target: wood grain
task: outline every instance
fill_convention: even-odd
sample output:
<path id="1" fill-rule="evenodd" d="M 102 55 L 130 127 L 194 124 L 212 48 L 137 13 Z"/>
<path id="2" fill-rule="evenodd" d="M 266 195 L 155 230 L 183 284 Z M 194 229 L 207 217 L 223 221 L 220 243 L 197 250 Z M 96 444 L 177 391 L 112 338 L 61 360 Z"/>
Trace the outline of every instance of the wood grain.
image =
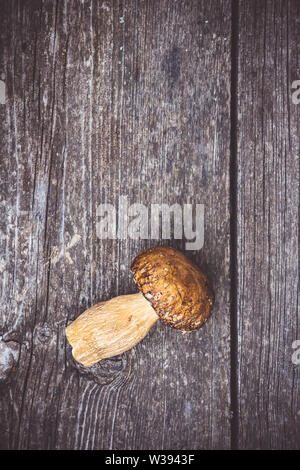
<path id="1" fill-rule="evenodd" d="M 299 163 L 300 107 L 292 103 L 292 82 L 300 76 L 299 48 L 300 26 L 300 5 L 298 1 L 242 1 L 240 3 L 239 26 L 238 140 L 237 258 L 238 268 L 238 399 L 239 413 L 238 444 L 240 448 L 288 449 L 300 447 L 300 416 L 299 387 L 300 367 L 292 363 L 292 342 L 300 338 L 299 323 Z"/>
<path id="2" fill-rule="evenodd" d="M 8 449 L 166 449 L 227 448 L 230 444 L 229 196 L 231 2 L 227 0 L 211 1 L 69 1 L 39 0 L 33 1 L 1 0 L 1 72 L 7 87 L 6 106 L 1 105 L 1 306 L 0 331 L 7 358 L 1 377 L 0 413 L 0 447 Z M 216 295 L 216 307 L 212 318 L 202 330 L 185 336 L 160 324 L 134 349 L 114 359 L 102 361 L 90 369 L 81 368 L 73 360 L 64 333 L 65 326 L 88 307 L 113 296 L 136 292 L 129 270 L 130 261 L 141 249 L 165 242 L 184 249 L 184 240 L 98 240 L 96 232 L 97 208 L 100 203 L 117 204 L 120 195 L 127 195 L 130 203 L 205 203 L 205 245 L 201 251 L 188 253 L 211 278 Z M 292 179 L 299 173 L 288 172 Z"/>

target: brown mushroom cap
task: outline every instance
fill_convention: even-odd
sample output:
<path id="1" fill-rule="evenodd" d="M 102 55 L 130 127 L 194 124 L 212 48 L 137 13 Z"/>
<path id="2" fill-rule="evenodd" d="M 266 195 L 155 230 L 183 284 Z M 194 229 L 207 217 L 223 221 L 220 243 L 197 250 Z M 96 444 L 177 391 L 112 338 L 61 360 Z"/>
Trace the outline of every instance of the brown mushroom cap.
<path id="1" fill-rule="evenodd" d="M 131 267 L 136 285 L 146 298 L 152 305 L 158 316 L 167 324 L 175 328 L 187 331 L 195 330 L 200 328 L 204 324 L 211 314 L 214 301 L 214 295 L 207 277 L 198 267 L 181 252 L 169 246 L 161 246 L 148 249 L 139 254 L 133 261 Z"/>

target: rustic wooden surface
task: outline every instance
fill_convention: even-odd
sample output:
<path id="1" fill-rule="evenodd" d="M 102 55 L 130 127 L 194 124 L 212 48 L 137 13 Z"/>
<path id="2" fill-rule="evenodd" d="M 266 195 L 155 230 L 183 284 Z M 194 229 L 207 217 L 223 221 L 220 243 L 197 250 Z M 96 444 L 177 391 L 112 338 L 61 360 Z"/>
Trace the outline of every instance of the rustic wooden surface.
<path id="1" fill-rule="evenodd" d="M 300 77 L 300 3 L 296 1 L 252 1 L 242 1 L 240 5 L 239 17 L 238 94 L 238 150 L 237 233 L 238 297 L 237 301 L 238 335 L 238 445 L 243 448 L 300 448 L 300 366 L 292 363 L 292 343 L 300 338 L 299 323 L 299 204 L 300 106 L 292 103 L 292 82 Z"/>
<path id="2" fill-rule="evenodd" d="M 300 338 L 298 314 L 298 241 L 300 108 L 291 103 L 291 82 L 300 77 L 299 46 L 300 13 L 298 0 L 275 1 L 217 0 L 79 1 L 55 0 L 15 1 L 1 0 L 0 39 L 0 79 L 6 83 L 6 103 L 0 106 L 1 243 L 0 390 L 0 449 L 99 449 L 300 448 L 299 366 L 292 364 L 292 342 Z M 120 195 L 128 196 L 128 202 L 182 204 L 189 202 L 205 204 L 205 244 L 201 251 L 186 253 L 208 272 L 217 296 L 213 317 L 202 330 L 183 336 L 159 323 L 132 351 L 85 369 L 75 363 L 64 334 L 65 326 L 93 303 L 136 290 L 129 272 L 130 261 L 141 249 L 166 242 L 184 250 L 184 240 L 99 240 L 96 233 L 96 208 L 105 201 L 116 205 Z"/>

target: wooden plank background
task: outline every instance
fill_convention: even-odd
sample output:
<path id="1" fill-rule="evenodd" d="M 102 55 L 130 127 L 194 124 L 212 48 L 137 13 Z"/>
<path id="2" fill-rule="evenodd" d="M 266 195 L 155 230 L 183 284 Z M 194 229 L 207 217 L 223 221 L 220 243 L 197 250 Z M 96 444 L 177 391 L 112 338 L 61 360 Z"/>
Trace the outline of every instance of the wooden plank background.
<path id="1" fill-rule="evenodd" d="M 297 0 L 260 1 L 234 0 L 172 0 L 73 0 L 1 1 L 0 38 L 0 78 L 6 85 L 6 104 L 0 105 L 1 121 L 0 271 L 1 275 L 0 358 L 0 449 L 167 449 L 300 448 L 299 365 L 292 364 L 292 342 L 300 338 L 298 304 L 298 244 L 300 107 L 291 102 L 291 82 L 300 78 L 300 9 Z M 99 240 L 96 233 L 97 208 L 100 203 L 118 204 L 119 196 L 127 196 L 129 203 L 203 203 L 205 207 L 205 242 L 202 250 L 186 253 L 209 273 L 217 297 L 213 316 L 202 330 L 185 336 L 158 323 L 141 343 L 129 352 L 86 369 L 75 363 L 64 334 L 65 326 L 93 303 L 136 290 L 129 272 L 130 260 L 142 249 L 167 242 L 184 250 L 184 240 Z"/>
<path id="2" fill-rule="evenodd" d="M 299 323 L 299 199 L 300 107 L 292 103 L 292 82 L 300 77 L 300 3 L 296 1 L 254 2 L 242 1 L 240 5 L 239 17 L 238 92 L 238 145 L 237 238 L 238 290 L 238 443 L 241 448 L 300 448 L 300 367 L 292 362 L 292 343 L 300 338 Z"/>

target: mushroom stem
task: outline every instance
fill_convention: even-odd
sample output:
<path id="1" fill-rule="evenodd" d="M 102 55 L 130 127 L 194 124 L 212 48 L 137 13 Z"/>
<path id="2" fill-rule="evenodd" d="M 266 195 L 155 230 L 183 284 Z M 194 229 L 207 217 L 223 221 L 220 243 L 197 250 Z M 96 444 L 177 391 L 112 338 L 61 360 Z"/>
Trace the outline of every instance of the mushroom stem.
<path id="1" fill-rule="evenodd" d="M 150 304 L 140 292 L 136 294 L 124 295 L 113 298 L 106 302 L 102 302 L 95 305 L 84 312 L 66 328 L 66 335 L 68 340 L 72 347 L 72 353 L 75 360 L 85 366 L 91 366 L 102 359 L 112 357 L 128 350 L 142 340 L 154 324 L 159 318 Z"/>

